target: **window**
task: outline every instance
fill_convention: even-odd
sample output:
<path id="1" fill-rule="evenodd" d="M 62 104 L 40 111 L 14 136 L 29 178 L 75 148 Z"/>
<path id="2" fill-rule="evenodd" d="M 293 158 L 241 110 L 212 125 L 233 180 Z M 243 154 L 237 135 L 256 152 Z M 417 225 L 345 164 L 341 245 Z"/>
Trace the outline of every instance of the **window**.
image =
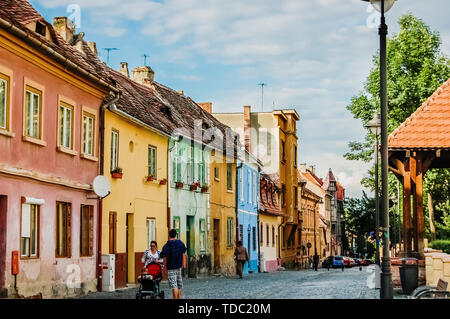
<path id="1" fill-rule="evenodd" d="M 248 188 L 246 189 L 248 189 L 247 194 L 247 199 L 250 204 L 252 203 L 251 190 L 252 192 L 251 181 L 251 174 L 250 170 L 248 170 L 247 179 Z"/>
<path id="2" fill-rule="evenodd" d="M 25 135 L 37 139 L 41 139 L 41 116 L 42 92 L 26 85 L 25 98 Z"/>
<path id="3" fill-rule="evenodd" d="M 227 218 L 227 246 L 232 246 L 233 244 L 233 218 Z"/>
<path id="4" fill-rule="evenodd" d="M 256 250 L 257 249 L 256 244 L 257 246 L 257 238 L 256 227 L 252 227 L 252 233 L 253 237 L 252 235 L 253 250 Z"/>
<path id="5" fill-rule="evenodd" d="M 285 142 L 283 141 L 281 141 L 281 158 L 283 162 L 285 159 Z"/>
<path id="6" fill-rule="evenodd" d="M 8 130 L 9 128 L 9 94 L 9 76 L 4 75 L 0 73 L 0 129 Z"/>
<path id="7" fill-rule="evenodd" d="M 215 179 L 220 180 L 219 175 L 219 167 L 214 167 L 214 175 Z"/>
<path id="8" fill-rule="evenodd" d="M 301 245 L 301 229 L 299 229 L 301 228 L 297 229 L 298 235 L 298 242 L 297 240 L 298 245 Z"/>
<path id="9" fill-rule="evenodd" d="M 32 204 L 22 204 L 21 235 L 21 257 L 38 257 L 38 250 L 39 228 L 39 214 L 40 206 Z"/>
<path id="10" fill-rule="evenodd" d="M 181 162 L 183 151 L 182 144 L 176 142 L 173 149 L 173 161 L 172 171 L 173 181 L 176 182 L 181 182 Z"/>
<path id="11" fill-rule="evenodd" d="M 115 212 L 110 212 L 109 215 L 109 254 L 115 254 L 117 251 L 116 247 L 117 239 L 117 213 Z"/>
<path id="12" fill-rule="evenodd" d="M 256 206 L 257 202 L 257 185 L 258 185 L 256 177 L 256 173 L 253 173 L 252 188 L 253 186 L 253 202 Z"/>
<path id="13" fill-rule="evenodd" d="M 199 154 L 200 156 L 199 162 L 198 164 L 199 180 L 201 184 L 202 185 L 206 185 L 206 171 L 205 156 L 204 151 L 200 150 Z"/>
<path id="14" fill-rule="evenodd" d="M 281 229 L 282 245 L 283 248 L 286 246 L 285 235 L 284 227 L 282 225 Z"/>
<path id="15" fill-rule="evenodd" d="M 73 148 L 73 107 L 68 104 L 61 102 L 59 112 L 59 145 L 64 148 L 71 149 Z"/>
<path id="16" fill-rule="evenodd" d="M 294 196 L 294 207 L 297 208 L 298 208 L 298 187 L 294 186 L 293 188 Z"/>
<path id="17" fill-rule="evenodd" d="M 266 245 L 268 248 L 269 244 L 269 226 L 270 225 L 266 224 Z"/>
<path id="18" fill-rule="evenodd" d="M 244 201 L 244 197 L 243 184 L 243 169 L 239 169 L 241 170 L 238 172 L 240 172 L 239 176 L 240 180 L 240 197 L 241 201 Z"/>
<path id="19" fill-rule="evenodd" d="M 242 241 L 244 241 L 243 232 L 243 226 L 241 223 L 239 226 L 239 235 L 241 236 L 238 238 Z"/>
<path id="20" fill-rule="evenodd" d="M 71 257 L 71 204 L 63 202 L 57 202 L 56 207 L 56 257 Z"/>
<path id="21" fill-rule="evenodd" d="M 187 167 L 187 172 L 186 177 L 187 175 L 187 183 L 189 184 L 193 183 L 194 179 L 194 164 L 193 166 L 194 158 L 194 148 L 192 145 L 189 149 L 189 152 L 187 158 L 187 162 L 186 169 Z"/>
<path id="22" fill-rule="evenodd" d="M 152 241 L 156 241 L 156 220 L 153 218 L 149 218 L 146 220 L 147 230 L 147 246 L 148 248 L 151 242 Z"/>
<path id="23" fill-rule="evenodd" d="M 93 206 L 89 205 L 81 205 L 80 228 L 80 256 L 93 256 L 93 243 L 94 241 L 93 236 L 93 232 L 94 224 L 93 226 L 94 216 L 94 211 Z"/>
<path id="24" fill-rule="evenodd" d="M 263 244 L 263 223 L 261 223 L 260 226 L 260 243 Z"/>
<path id="25" fill-rule="evenodd" d="M 272 226 L 272 246 L 275 246 L 275 228 L 276 227 Z"/>
<path id="26" fill-rule="evenodd" d="M 227 190 L 231 190 L 233 189 L 232 186 L 232 164 L 227 164 Z"/>
<path id="27" fill-rule="evenodd" d="M 94 116 L 84 112 L 83 117 L 83 134 L 82 138 L 83 140 L 82 149 L 82 153 L 83 153 L 90 156 L 94 156 L 94 138 L 95 118 Z"/>
<path id="28" fill-rule="evenodd" d="M 180 230 L 180 217 L 178 216 L 174 216 L 173 219 L 173 227 L 177 232 L 177 238 L 179 238 Z"/>
<path id="29" fill-rule="evenodd" d="M 297 167 L 297 146 L 294 146 L 294 167 Z"/>
<path id="30" fill-rule="evenodd" d="M 156 178 L 157 176 L 157 148 L 153 147 L 154 146 L 149 146 L 148 149 L 148 173 L 149 177 L 150 175 Z"/>
<path id="31" fill-rule="evenodd" d="M 115 130 L 112 130 L 111 135 L 111 171 L 114 171 L 117 167 L 118 169 L 118 158 L 119 138 L 119 132 Z"/>
<path id="32" fill-rule="evenodd" d="M 205 249 L 206 251 L 206 243 L 205 226 L 205 219 L 199 219 L 200 238 L 200 250 L 204 251 Z"/>
<path id="33" fill-rule="evenodd" d="M 285 185 L 281 185 L 284 187 L 282 187 L 281 196 L 282 207 L 285 207 L 286 205 L 285 197 L 285 193 L 286 189 L 285 190 Z"/>

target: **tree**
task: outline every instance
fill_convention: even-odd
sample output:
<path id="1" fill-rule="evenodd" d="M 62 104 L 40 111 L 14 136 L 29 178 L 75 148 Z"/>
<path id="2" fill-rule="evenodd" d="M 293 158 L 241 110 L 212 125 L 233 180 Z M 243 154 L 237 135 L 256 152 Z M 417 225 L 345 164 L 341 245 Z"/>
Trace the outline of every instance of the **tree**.
<path id="1" fill-rule="evenodd" d="M 387 39 L 387 84 L 388 106 L 388 132 L 390 133 L 402 123 L 444 82 L 450 77 L 450 59 L 443 54 L 440 49 L 441 42 L 439 33 L 432 30 L 421 20 L 409 13 L 399 18 L 400 32 Z M 379 113 L 380 107 L 379 93 L 380 89 L 379 74 L 379 52 L 373 58 L 373 66 L 361 92 L 351 98 L 351 102 L 347 107 L 354 117 L 361 120 L 364 125 L 373 118 L 375 112 Z M 430 207 L 434 208 L 436 223 L 436 235 L 441 238 L 449 235 L 450 229 L 450 219 L 447 225 L 446 221 L 450 218 L 450 208 L 449 197 L 439 196 L 438 190 L 448 186 L 449 170 L 440 170 L 433 173 L 431 178 L 426 176 L 424 185 L 425 191 L 431 191 L 431 197 L 425 194 L 426 201 L 431 199 Z M 344 155 L 345 159 L 369 162 L 373 159 L 375 136 L 368 130 L 363 142 L 353 141 L 349 143 L 349 152 Z M 374 190 L 374 168 L 372 168 L 367 176 L 360 182 L 365 186 Z M 393 174 L 389 174 L 389 196 L 391 197 L 395 191 L 396 180 Z M 426 204 L 424 209 L 429 210 Z"/>

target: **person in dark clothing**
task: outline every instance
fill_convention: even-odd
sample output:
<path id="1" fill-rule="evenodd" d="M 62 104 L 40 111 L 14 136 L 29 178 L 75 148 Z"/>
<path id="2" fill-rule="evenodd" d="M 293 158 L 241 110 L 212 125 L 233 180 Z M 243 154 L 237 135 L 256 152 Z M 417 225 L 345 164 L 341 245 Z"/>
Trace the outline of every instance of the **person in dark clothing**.
<path id="1" fill-rule="evenodd" d="M 160 254 L 160 258 L 166 258 L 166 265 L 168 272 L 168 277 L 169 285 L 172 290 L 173 299 L 181 299 L 181 290 L 183 286 L 181 273 L 183 265 L 183 258 L 186 251 L 186 247 L 184 243 L 180 240 L 176 239 L 177 233 L 175 229 L 171 229 L 169 232 L 169 239 L 163 248 Z"/>
<path id="2" fill-rule="evenodd" d="M 243 247 L 242 241 L 238 241 L 237 244 L 234 254 L 236 256 L 237 268 L 237 275 L 238 273 L 240 279 L 242 279 L 242 273 L 244 265 L 246 261 L 249 262 L 249 258 L 247 250 L 245 247 Z"/>
<path id="3" fill-rule="evenodd" d="M 318 271 L 319 257 L 317 253 L 318 252 L 316 252 L 313 258 L 313 267 L 315 271 Z"/>

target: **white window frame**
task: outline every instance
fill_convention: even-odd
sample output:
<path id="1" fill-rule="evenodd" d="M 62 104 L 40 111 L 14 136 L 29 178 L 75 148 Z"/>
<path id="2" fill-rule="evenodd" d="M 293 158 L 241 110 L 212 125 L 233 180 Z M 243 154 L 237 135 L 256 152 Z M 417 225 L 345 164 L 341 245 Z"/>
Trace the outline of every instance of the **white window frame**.
<path id="1" fill-rule="evenodd" d="M 20 251 L 21 257 L 28 258 L 37 258 L 39 254 L 39 221 L 40 205 L 27 203 L 22 203 L 21 228 L 21 244 Z M 35 223 L 34 227 L 35 231 L 35 248 L 34 246 L 35 253 L 31 254 L 32 249 L 31 248 L 31 237 L 32 239 L 31 232 L 31 211 L 32 206 L 35 206 Z M 27 254 L 23 254 L 23 247 L 22 238 L 27 238 L 28 240 L 27 250 Z"/>
<path id="2" fill-rule="evenodd" d="M 3 78 L 4 77 L 8 77 L 2 74 L 1 75 L 0 79 L 0 83 L 4 83 L 5 88 L 4 89 L 4 101 L 3 105 L 0 105 L 0 108 L 3 108 L 3 117 L 0 121 L 0 129 L 8 130 L 8 112 L 9 104 L 8 106 L 9 96 L 9 82 L 8 80 Z M 4 125 L 1 124 L 2 120 L 4 123 Z"/>
<path id="3" fill-rule="evenodd" d="M 87 155 L 92 156 L 94 155 L 94 150 L 95 144 L 94 146 L 95 130 L 95 116 L 87 113 L 83 113 L 83 153 Z M 91 144 L 91 148 L 89 151 L 89 141 Z"/>
<path id="4" fill-rule="evenodd" d="M 119 131 L 113 129 L 111 132 L 111 171 L 112 171 L 117 168 L 118 168 L 118 162 L 119 138 Z"/>
<path id="5" fill-rule="evenodd" d="M 248 191 L 247 195 L 249 204 L 252 204 L 252 190 L 251 183 L 252 177 L 251 172 L 249 169 L 248 171 L 247 177 L 248 181 L 247 180 L 248 187 Z"/>
<path id="6" fill-rule="evenodd" d="M 148 175 L 153 175 L 154 178 L 157 178 L 157 147 L 150 145 L 148 147 Z"/>
<path id="7" fill-rule="evenodd" d="M 32 91 L 33 90 L 39 91 L 39 90 L 29 87 L 25 89 L 25 95 L 30 95 L 30 111 L 26 103 L 25 108 L 25 135 L 36 139 L 40 139 L 42 134 L 41 133 L 41 104 L 42 92 L 39 94 Z M 34 113 L 37 107 L 37 122 L 36 124 L 37 128 L 37 136 L 34 135 L 34 125 L 35 125 L 33 117 L 34 117 Z M 34 98 L 36 95 L 38 98 L 38 104 L 36 108 L 36 106 L 34 102 Z M 28 124 L 26 120 L 28 111 L 30 112 Z M 25 98 L 25 102 L 28 100 Z"/>
<path id="8" fill-rule="evenodd" d="M 73 149 L 73 118 L 74 108 L 65 103 L 60 103 L 60 114 L 59 123 L 60 133 L 58 138 L 60 139 L 59 144 L 62 147 L 68 149 Z M 70 126 L 69 130 L 67 130 L 67 126 L 68 122 Z M 69 136 L 66 136 L 68 132 Z M 66 145 L 68 141 L 69 145 Z"/>
<path id="9" fill-rule="evenodd" d="M 242 203 L 244 200 L 244 192 L 243 185 L 244 187 L 243 182 L 243 177 L 244 171 L 242 167 L 240 170 L 240 175 L 239 173 L 240 177 L 240 196 Z"/>

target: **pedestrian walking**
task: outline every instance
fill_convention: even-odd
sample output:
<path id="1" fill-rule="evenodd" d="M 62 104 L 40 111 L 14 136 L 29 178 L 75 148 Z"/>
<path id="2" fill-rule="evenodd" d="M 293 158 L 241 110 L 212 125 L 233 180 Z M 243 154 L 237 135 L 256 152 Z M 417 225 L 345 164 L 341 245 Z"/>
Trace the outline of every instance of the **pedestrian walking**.
<path id="1" fill-rule="evenodd" d="M 173 299 L 181 299 L 181 290 L 183 287 L 181 272 L 182 272 L 183 262 L 184 255 L 186 251 L 186 247 L 184 243 L 180 240 L 176 239 L 177 235 L 177 231 L 174 229 L 169 230 L 169 239 L 163 248 L 160 254 L 160 258 L 166 258 L 166 265 L 168 272 L 168 279 L 169 285 L 172 290 Z"/>
<path id="2" fill-rule="evenodd" d="M 316 252 L 313 258 L 313 266 L 315 271 L 318 271 L 319 257 L 317 254 L 317 252 Z"/>
<path id="3" fill-rule="evenodd" d="M 249 258 L 247 250 L 245 247 L 243 247 L 242 241 L 238 241 L 237 244 L 234 254 L 236 258 L 237 266 L 237 275 L 238 273 L 240 279 L 242 279 L 242 273 L 244 265 L 246 261 L 249 262 Z"/>
<path id="4" fill-rule="evenodd" d="M 150 246 L 144 253 L 141 260 L 144 265 L 144 271 L 150 264 L 155 263 L 162 265 L 163 261 L 160 257 L 160 250 L 157 249 L 157 242 L 155 241 L 151 241 Z"/>

